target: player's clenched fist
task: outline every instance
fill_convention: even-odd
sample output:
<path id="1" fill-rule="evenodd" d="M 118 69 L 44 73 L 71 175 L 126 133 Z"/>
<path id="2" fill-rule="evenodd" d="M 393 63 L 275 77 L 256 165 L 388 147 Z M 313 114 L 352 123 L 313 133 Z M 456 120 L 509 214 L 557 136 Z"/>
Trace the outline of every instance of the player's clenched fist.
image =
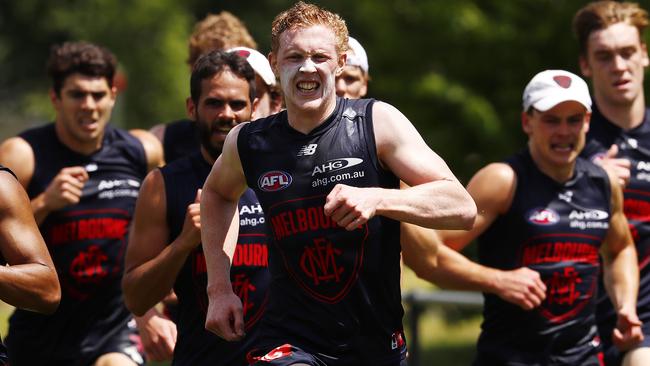
<path id="1" fill-rule="evenodd" d="M 364 224 L 375 215 L 377 207 L 380 201 L 380 189 L 374 188 L 361 188 L 349 186 L 342 184 L 337 184 L 326 198 L 326 202 L 324 206 L 324 213 L 332 218 L 339 226 L 343 227 L 347 230 L 353 230 Z"/>
<path id="2" fill-rule="evenodd" d="M 79 202 L 81 198 L 84 185 L 90 177 L 84 167 L 78 166 L 64 168 L 57 174 L 45 190 L 43 194 L 44 205 L 50 210 L 56 210 Z"/>
<path id="3" fill-rule="evenodd" d="M 195 198 L 195 201 L 187 207 L 185 218 L 181 232 L 179 236 L 183 241 L 183 247 L 189 250 L 193 249 L 200 244 L 201 239 L 200 208 L 201 189 L 199 189 Z"/>
<path id="4" fill-rule="evenodd" d="M 209 287 L 208 290 L 209 304 L 206 316 L 205 328 L 227 341 L 234 341 L 241 340 L 245 336 L 243 316 L 243 310 L 241 300 L 234 293 L 231 289 L 224 289 L 215 291 Z"/>

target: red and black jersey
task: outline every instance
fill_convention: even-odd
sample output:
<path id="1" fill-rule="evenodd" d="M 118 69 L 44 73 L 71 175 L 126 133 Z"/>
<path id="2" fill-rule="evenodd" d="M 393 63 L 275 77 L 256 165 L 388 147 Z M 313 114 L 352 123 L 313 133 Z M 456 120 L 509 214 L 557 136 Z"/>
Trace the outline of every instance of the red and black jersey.
<path id="1" fill-rule="evenodd" d="M 399 222 L 378 215 L 360 228 L 348 232 L 324 214 L 325 198 L 337 183 L 361 187 L 399 188 L 399 180 L 392 173 L 381 168 L 377 158 L 372 119 L 373 100 L 350 100 L 338 98 L 334 113 L 308 135 L 298 132 L 289 125 L 286 111 L 245 125 L 239 132 L 238 150 L 248 185 L 254 190 L 263 208 L 272 233 L 272 243 L 269 247 L 269 266 L 272 276 L 269 301 L 266 314 L 262 321 L 259 348 L 274 347 L 289 343 L 311 353 L 317 353 L 330 360 L 332 364 L 381 364 L 402 360 L 406 351 L 402 328 L 403 312 L 400 293 L 400 239 Z"/>
<path id="2" fill-rule="evenodd" d="M 268 269 L 267 231 L 261 206 L 252 190 L 247 190 L 240 200 L 239 205 L 240 229 L 230 275 L 234 291 L 240 297 L 243 306 L 246 336 L 245 340 L 238 342 L 227 342 L 205 329 L 206 314 L 208 303 L 206 291 L 207 281 L 206 263 L 201 244 L 196 248 L 187 259 L 176 280 L 174 290 L 178 298 L 177 321 L 178 333 L 173 365 L 245 365 L 245 356 L 256 336 L 256 328 L 266 306 L 268 285 L 270 281 Z M 161 169 L 165 184 L 167 208 L 167 220 L 170 231 L 170 244 L 181 233 L 188 205 L 194 202 L 197 191 L 202 186 L 210 171 L 211 167 L 199 152 L 177 160 Z"/>
<path id="3" fill-rule="evenodd" d="M 100 149 L 90 155 L 82 155 L 71 150 L 58 139 L 53 123 L 25 131 L 19 135 L 32 146 L 35 160 L 34 173 L 27 190 L 31 200 L 44 191 L 61 169 L 72 166 L 83 166 L 88 173 L 90 179 L 85 183 L 80 202 L 50 213 L 39 227 L 55 265 L 61 283 L 62 297 L 57 311 L 51 316 L 18 309 L 11 317 L 7 344 L 12 364 L 46 364 L 70 361 L 69 365 L 91 363 L 95 350 L 100 349 L 133 318 L 123 303 L 121 285 L 128 230 L 140 186 L 148 168 L 144 149 L 139 140 L 126 131 L 107 126 Z"/>
<path id="4" fill-rule="evenodd" d="M 617 157 L 629 159 L 631 163 L 629 184 L 624 188 L 624 209 L 637 250 L 640 274 L 640 280 L 637 304 L 637 312 L 639 317 L 644 324 L 644 333 L 646 340 L 650 338 L 650 190 L 650 123 L 647 109 L 643 121 L 639 126 L 629 130 L 624 130 L 611 122 L 594 105 L 590 125 L 590 129 L 587 136 L 588 142 L 583 155 L 591 159 L 597 158 L 606 152 L 612 144 L 617 144 L 619 151 Z M 616 323 L 616 313 L 611 302 L 607 296 L 604 287 L 600 287 L 602 295 L 599 301 L 597 316 L 599 327 L 604 344 L 615 353 L 615 349 L 611 342 L 611 335 Z"/>
<path id="5" fill-rule="evenodd" d="M 478 238 L 480 264 L 504 270 L 511 270 L 524 266 L 539 272 L 547 288 L 546 298 L 540 306 L 529 312 L 492 294 L 485 294 L 484 319 L 478 343 L 477 364 L 530 365 L 587 365 L 597 361 L 598 347 L 595 317 L 598 276 L 600 268 L 599 250 L 609 228 L 611 191 L 608 177 L 603 169 L 582 158 L 576 160 L 574 176 L 566 183 L 558 183 L 538 169 L 531 157 L 529 151 L 525 150 L 507 161 L 517 176 L 516 190 L 508 213 L 498 216 L 494 223 Z"/>

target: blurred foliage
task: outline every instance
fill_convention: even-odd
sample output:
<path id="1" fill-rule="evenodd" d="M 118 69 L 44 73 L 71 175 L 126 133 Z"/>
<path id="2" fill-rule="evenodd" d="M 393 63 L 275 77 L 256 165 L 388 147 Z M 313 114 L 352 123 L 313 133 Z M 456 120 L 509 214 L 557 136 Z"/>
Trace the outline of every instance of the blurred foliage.
<path id="1" fill-rule="evenodd" d="M 479 168 L 489 162 L 501 159 L 523 145 L 525 138 L 519 126 L 521 91 L 532 75 L 544 69 L 561 68 L 578 73 L 576 42 L 570 28 L 572 16 L 587 1 L 549 0 L 494 1 L 490 0 L 355 0 L 330 0 L 317 3 L 342 15 L 346 20 L 351 34 L 363 44 L 369 54 L 371 75 L 370 96 L 386 101 L 398 107 L 418 128 L 426 140 L 450 165 L 464 182 Z M 61 41 L 82 39 L 102 44 L 115 52 L 128 81 L 127 89 L 120 97 L 114 119 L 119 125 L 146 128 L 156 123 L 184 116 L 184 98 L 188 93 L 187 40 L 194 23 L 208 14 L 228 10 L 240 17 L 246 24 L 263 52 L 269 52 L 270 24 L 275 15 L 294 2 L 283 0 L 187 0 L 182 2 L 171 0 L 0 0 L 0 110 L 5 118 L 0 123 L 4 137 L 25 127 L 24 123 L 41 123 L 53 117 L 46 91 L 49 85 L 43 69 L 50 45 Z M 648 0 L 639 3 L 649 9 Z"/>

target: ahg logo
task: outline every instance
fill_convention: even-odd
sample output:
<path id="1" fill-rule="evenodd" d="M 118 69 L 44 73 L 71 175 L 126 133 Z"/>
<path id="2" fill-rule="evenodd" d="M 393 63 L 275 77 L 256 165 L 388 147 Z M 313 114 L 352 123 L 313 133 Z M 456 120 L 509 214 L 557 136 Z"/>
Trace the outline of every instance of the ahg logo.
<path id="1" fill-rule="evenodd" d="M 336 159 L 330 160 L 325 163 L 315 167 L 312 173 L 312 177 L 317 174 L 321 174 L 324 173 L 337 171 L 346 168 L 361 164 L 364 160 L 357 158 L 342 158 L 340 159 Z"/>
<path id="2" fill-rule="evenodd" d="M 559 214 L 553 210 L 548 208 L 540 208 L 532 210 L 528 216 L 528 221 L 534 224 L 539 225 L 543 225 L 543 226 L 556 224 L 559 220 Z"/>
<path id="3" fill-rule="evenodd" d="M 280 171 L 272 171 L 262 174 L 258 180 L 258 185 L 261 190 L 268 192 L 272 192 L 281 190 L 287 188 L 292 182 L 292 177 L 287 173 Z"/>

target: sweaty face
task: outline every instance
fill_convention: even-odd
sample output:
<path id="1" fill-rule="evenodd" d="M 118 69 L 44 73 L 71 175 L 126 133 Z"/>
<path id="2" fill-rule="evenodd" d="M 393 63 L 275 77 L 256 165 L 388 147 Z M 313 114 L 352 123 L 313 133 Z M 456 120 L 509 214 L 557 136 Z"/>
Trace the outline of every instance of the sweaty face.
<path id="1" fill-rule="evenodd" d="M 247 81 L 228 70 L 224 70 L 210 78 L 202 80 L 201 95 L 197 105 L 189 97 L 187 103 L 188 113 L 197 123 L 201 145 L 213 159 L 219 158 L 228 132 L 237 124 L 245 121 L 249 121 L 251 117 L 252 107 L 249 97 L 249 85 Z"/>
<path id="2" fill-rule="evenodd" d="M 336 38 L 334 32 L 328 27 L 321 25 L 315 25 L 311 27 L 288 30 L 282 33 L 279 38 L 279 47 L 276 54 L 271 54 L 271 61 L 274 71 L 279 75 L 284 98 L 288 108 L 292 106 L 303 111 L 311 111 L 330 108 L 335 104 L 335 73 L 339 67 L 343 67 L 345 60 L 345 55 L 338 55 L 336 48 Z"/>
<path id="3" fill-rule="evenodd" d="M 545 112 L 534 110 L 531 115 L 524 113 L 522 122 L 523 128 L 529 138 L 529 145 L 532 155 L 537 158 L 535 162 L 550 169 L 572 167 L 577 157 L 584 147 L 586 135 L 589 127 L 589 114 L 583 105 L 574 101 L 566 101 Z"/>
<path id="4" fill-rule="evenodd" d="M 100 147 L 105 128 L 110 119 L 116 96 L 115 89 L 110 87 L 105 77 L 93 77 L 75 73 L 66 78 L 58 95 L 52 91 L 51 99 L 56 112 L 56 129 L 60 139 L 74 151 L 91 151 Z"/>
<path id="5" fill-rule="evenodd" d="M 336 76 L 336 92 L 337 96 L 352 99 L 358 99 L 364 97 L 367 91 L 367 77 L 361 68 L 357 66 L 346 65 L 343 69 L 340 75 Z"/>
<path id="6" fill-rule="evenodd" d="M 644 68 L 648 66 L 648 57 L 645 45 L 641 43 L 637 27 L 621 22 L 612 25 L 604 29 L 593 32 L 589 37 L 587 43 L 587 56 L 580 59 L 582 73 L 586 76 L 592 78 L 594 93 L 599 101 L 616 105 L 629 105 L 639 98 L 643 98 L 642 87 L 643 89 Z"/>

